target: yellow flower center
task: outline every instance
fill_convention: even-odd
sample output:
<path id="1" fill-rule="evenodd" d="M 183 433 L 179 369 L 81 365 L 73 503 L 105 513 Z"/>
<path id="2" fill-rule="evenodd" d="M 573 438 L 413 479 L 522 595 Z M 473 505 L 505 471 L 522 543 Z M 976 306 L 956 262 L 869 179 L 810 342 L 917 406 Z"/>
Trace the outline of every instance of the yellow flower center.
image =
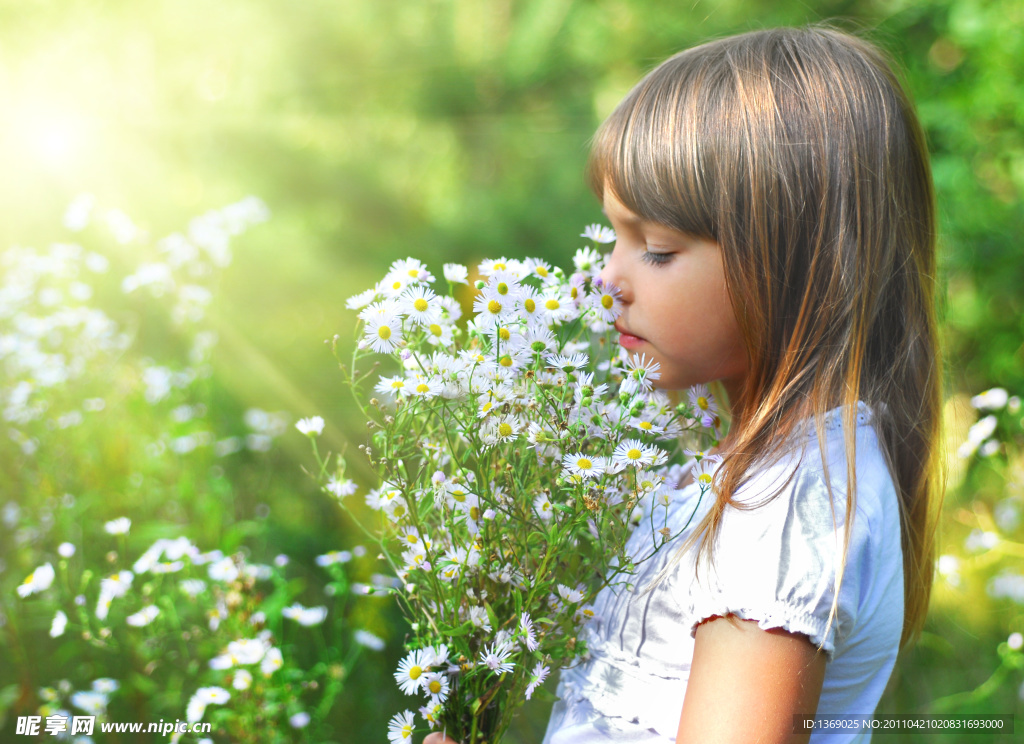
<path id="1" fill-rule="evenodd" d="M 461 490 L 456 490 L 451 493 L 452 498 L 458 502 L 463 503 L 466 498 L 466 493 Z"/>
<path id="2" fill-rule="evenodd" d="M 430 333 L 436 337 L 440 337 L 442 334 L 442 327 L 438 324 L 431 324 L 428 329 Z"/>
<path id="3" fill-rule="evenodd" d="M 432 694 L 438 694 L 441 690 L 442 686 L 438 680 L 432 680 L 428 687 Z"/>
<path id="4" fill-rule="evenodd" d="M 475 521 L 479 520 L 479 516 L 480 514 L 479 509 L 476 505 L 470 508 L 469 513 L 470 518 Z"/>
<path id="5" fill-rule="evenodd" d="M 513 362 L 512 358 L 509 355 L 505 355 L 500 359 L 499 364 L 504 367 L 508 368 L 512 366 Z"/>
<path id="6" fill-rule="evenodd" d="M 511 336 L 510 330 L 506 327 L 501 327 L 499 330 L 498 335 L 501 340 L 506 341 L 510 340 Z"/>
<path id="7" fill-rule="evenodd" d="M 416 389 L 418 393 L 423 394 L 430 392 L 430 387 L 424 383 L 418 384 Z"/>
<path id="8" fill-rule="evenodd" d="M 584 470 L 590 469 L 593 467 L 593 463 L 589 459 L 585 458 L 580 458 L 577 462 L 577 468 Z"/>
<path id="9" fill-rule="evenodd" d="M 391 389 L 399 389 L 404 388 L 405 384 L 403 380 L 396 380 L 391 383 Z"/>
<path id="10" fill-rule="evenodd" d="M 497 271 L 502 271 L 507 270 L 507 266 L 504 262 L 499 262 L 494 264 L 492 268 Z"/>
<path id="11" fill-rule="evenodd" d="M 418 542 L 418 537 L 417 535 L 413 533 L 408 533 L 410 534 L 407 534 L 406 538 L 408 542 L 414 544 Z"/>
<path id="12" fill-rule="evenodd" d="M 549 272 L 545 267 L 541 266 L 537 266 L 535 270 L 536 274 L 541 277 L 546 277 Z"/>
<path id="13" fill-rule="evenodd" d="M 379 327 L 377 334 L 381 339 L 386 340 L 390 338 L 392 334 L 390 327 L 386 325 Z"/>
<path id="14" fill-rule="evenodd" d="M 394 507 L 393 512 L 396 517 L 401 517 L 405 514 L 405 509 L 403 505 L 399 504 Z"/>
<path id="15" fill-rule="evenodd" d="M 560 308 L 560 303 L 555 299 L 550 299 L 545 302 L 545 309 L 552 311 L 556 310 Z"/>
<path id="16" fill-rule="evenodd" d="M 426 299 L 422 298 L 418 298 L 414 301 L 413 305 L 416 310 L 420 312 L 423 312 L 427 310 L 429 305 Z"/>
<path id="17" fill-rule="evenodd" d="M 487 306 L 488 311 L 494 314 L 499 313 L 502 309 L 501 303 L 496 300 L 490 300 Z"/>
<path id="18" fill-rule="evenodd" d="M 702 396 L 697 398 L 697 402 L 698 406 L 701 410 L 707 410 L 709 405 L 707 397 Z"/>
<path id="19" fill-rule="evenodd" d="M 654 488 L 654 483 L 650 480 L 645 480 L 640 483 L 641 488 L 644 490 L 648 490 Z"/>
<path id="20" fill-rule="evenodd" d="M 393 290 L 397 290 L 401 289 L 403 285 L 401 281 L 394 281 L 392 286 Z"/>
<path id="21" fill-rule="evenodd" d="M 410 725 L 405 725 L 402 729 L 402 735 L 403 739 L 410 738 L 414 728 Z"/>
<path id="22" fill-rule="evenodd" d="M 603 295 L 601 299 L 601 304 L 603 308 L 607 309 L 611 309 L 614 303 L 613 297 L 609 295 Z"/>
<path id="23" fill-rule="evenodd" d="M 649 431 L 653 428 L 651 422 L 645 421 L 641 421 L 638 425 L 639 428 L 645 430 Z"/>
<path id="24" fill-rule="evenodd" d="M 577 298 L 578 294 L 578 288 L 574 286 L 570 289 L 570 297 L 575 300 Z"/>
<path id="25" fill-rule="evenodd" d="M 410 668 L 409 675 L 410 679 L 416 680 L 422 675 L 423 671 L 421 667 L 417 665 Z"/>
<path id="26" fill-rule="evenodd" d="M 527 298 L 524 302 L 524 307 L 527 312 L 531 313 L 535 312 L 536 308 L 536 302 L 531 298 Z"/>
<path id="27" fill-rule="evenodd" d="M 410 269 L 406 272 L 410 277 L 414 279 L 418 278 L 419 274 L 417 269 Z"/>
<path id="28" fill-rule="evenodd" d="M 635 448 L 631 448 L 627 453 L 627 457 L 631 460 L 637 460 L 642 457 L 642 453 L 639 449 Z"/>
<path id="29" fill-rule="evenodd" d="M 704 485 L 709 485 L 712 481 L 712 475 L 705 473 L 698 476 L 698 480 L 699 484 Z"/>
<path id="30" fill-rule="evenodd" d="M 512 435 L 513 431 L 511 425 L 506 422 L 503 422 L 499 425 L 498 430 L 499 436 L 503 437 L 507 437 Z"/>
<path id="31" fill-rule="evenodd" d="M 507 295 L 509 291 L 509 288 L 507 284 L 501 281 L 496 287 L 496 291 L 501 295 Z"/>

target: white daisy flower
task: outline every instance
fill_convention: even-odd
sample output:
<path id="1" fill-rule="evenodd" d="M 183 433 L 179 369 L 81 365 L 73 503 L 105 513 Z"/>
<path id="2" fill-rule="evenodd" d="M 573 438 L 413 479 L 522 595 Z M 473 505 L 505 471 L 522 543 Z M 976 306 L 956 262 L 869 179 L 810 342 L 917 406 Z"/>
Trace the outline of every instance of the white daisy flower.
<path id="1" fill-rule="evenodd" d="M 361 310 L 358 315 L 359 319 L 365 322 L 382 317 L 393 317 L 399 314 L 399 306 L 397 302 L 390 300 L 386 300 L 369 305 Z"/>
<path id="2" fill-rule="evenodd" d="M 267 651 L 260 664 L 260 671 L 266 677 L 271 675 L 283 666 L 283 656 L 280 648 L 272 647 Z"/>
<path id="3" fill-rule="evenodd" d="M 528 328 L 547 325 L 547 316 L 543 309 L 543 299 L 536 289 L 527 285 L 520 286 L 519 297 L 516 308 L 516 312 L 520 319 L 525 320 Z"/>
<path id="4" fill-rule="evenodd" d="M 129 626 L 138 627 L 143 627 L 150 624 L 161 612 L 155 605 L 148 605 L 139 611 L 127 617 L 125 621 Z"/>
<path id="5" fill-rule="evenodd" d="M 571 588 L 562 584 L 558 584 L 557 589 L 559 596 L 566 602 L 571 604 L 582 602 L 585 596 L 579 589 Z"/>
<path id="6" fill-rule="evenodd" d="M 407 383 L 406 390 L 410 395 L 427 399 L 439 396 L 443 390 L 443 386 L 440 381 L 418 375 L 414 375 Z"/>
<path id="7" fill-rule="evenodd" d="M 612 284 L 604 284 L 588 298 L 590 306 L 601 320 L 608 324 L 612 324 L 622 313 L 621 291 Z"/>
<path id="8" fill-rule="evenodd" d="M 398 398 L 404 398 L 409 392 L 408 385 L 405 379 L 401 377 L 388 377 L 382 376 L 374 388 L 376 393 L 391 400 Z"/>
<path id="9" fill-rule="evenodd" d="M 388 353 L 394 350 L 403 338 L 400 321 L 395 316 L 381 316 L 367 321 L 364 333 L 363 343 L 377 353 Z"/>
<path id="10" fill-rule="evenodd" d="M 414 694 L 422 688 L 424 677 L 428 670 L 430 658 L 427 657 L 427 651 L 423 649 L 417 649 L 409 652 L 405 658 L 400 661 L 398 669 L 394 674 L 394 678 L 402 691 L 408 695 Z M 434 656 L 431 651 L 430 657 Z"/>
<path id="11" fill-rule="evenodd" d="M 388 298 L 395 299 L 405 292 L 410 285 L 416 281 L 410 277 L 399 274 L 393 274 L 389 273 L 377 286 L 377 290 Z"/>
<path id="12" fill-rule="evenodd" d="M 331 476 L 326 484 L 325 489 L 337 498 L 343 498 L 351 495 L 355 493 L 357 488 L 355 483 L 348 479 L 340 479 L 335 476 Z"/>
<path id="13" fill-rule="evenodd" d="M 665 477 L 648 470 L 644 470 L 637 473 L 636 478 L 636 486 L 639 491 L 643 493 L 649 493 L 655 491 L 663 486 L 665 482 Z"/>
<path id="14" fill-rule="evenodd" d="M 179 582 L 179 586 L 183 592 L 190 597 L 196 597 L 206 589 L 206 582 L 200 579 L 186 579 Z"/>
<path id="15" fill-rule="evenodd" d="M 590 247 L 585 247 L 577 250 L 573 258 L 573 262 L 577 271 L 589 276 L 597 275 L 604 266 L 604 259 L 601 253 Z"/>
<path id="16" fill-rule="evenodd" d="M 551 287 L 542 292 L 540 300 L 540 308 L 549 323 L 557 323 L 566 321 L 575 315 L 575 309 L 571 297 L 567 296 L 558 287 Z"/>
<path id="17" fill-rule="evenodd" d="M 712 488 L 714 475 L 721 461 L 720 457 L 714 456 L 707 456 L 700 460 L 694 467 L 692 471 L 693 478 L 700 488 L 702 494 Z"/>
<path id="18" fill-rule="evenodd" d="M 55 615 L 51 623 L 51 627 L 49 633 L 50 637 L 55 638 L 62 636 L 65 631 L 68 619 L 66 614 L 62 610 L 58 610 Z"/>
<path id="19" fill-rule="evenodd" d="M 316 557 L 315 561 L 318 566 L 325 567 L 330 565 L 348 563 L 352 558 L 352 552 L 345 550 L 340 551 L 332 551 Z"/>
<path id="20" fill-rule="evenodd" d="M 440 322 L 442 309 L 437 295 L 430 289 L 424 286 L 418 286 L 410 289 L 402 296 L 400 304 L 401 312 L 405 313 L 410 320 L 422 326 L 428 326 Z"/>
<path id="21" fill-rule="evenodd" d="M 606 464 L 604 458 L 588 455 L 581 453 L 565 454 L 562 459 L 563 466 L 563 470 L 571 475 L 575 475 L 585 479 L 598 477 L 606 470 Z"/>
<path id="22" fill-rule="evenodd" d="M 58 554 L 64 558 L 71 558 L 75 554 L 76 548 L 74 544 L 67 542 L 63 542 L 58 547 Z"/>
<path id="23" fill-rule="evenodd" d="M 443 267 L 443 274 L 445 279 L 452 284 L 468 284 L 468 268 L 464 265 L 452 263 L 446 263 Z"/>
<path id="24" fill-rule="evenodd" d="M 698 384 L 688 389 L 688 398 L 699 418 L 703 419 L 706 417 L 716 417 L 718 410 L 718 405 L 714 398 L 710 393 L 707 386 L 703 384 Z"/>
<path id="25" fill-rule="evenodd" d="M 615 449 L 612 456 L 612 461 L 616 466 L 629 467 L 642 467 L 653 463 L 655 456 L 655 449 L 635 439 L 629 439 L 619 444 Z"/>
<path id="26" fill-rule="evenodd" d="M 230 700 L 230 693 L 225 689 L 218 687 L 204 687 L 198 689 L 188 702 L 186 712 L 186 718 L 189 723 L 194 723 L 200 721 L 208 704 L 223 704 Z"/>
<path id="27" fill-rule="evenodd" d="M 977 395 L 971 398 L 970 403 L 973 408 L 980 410 L 998 410 L 1004 407 L 1007 403 L 1009 399 L 1008 392 L 1002 388 L 992 388 Z"/>
<path id="28" fill-rule="evenodd" d="M 208 575 L 211 580 L 231 583 L 239 577 L 239 571 L 231 557 L 225 557 L 215 562 L 210 564 L 208 568 Z"/>
<path id="29" fill-rule="evenodd" d="M 353 639 L 357 644 L 375 651 L 382 651 L 385 647 L 385 641 L 369 631 L 361 629 L 354 630 Z"/>
<path id="30" fill-rule="evenodd" d="M 97 716 L 101 716 L 105 715 L 109 701 L 108 695 L 95 691 L 76 691 L 70 697 L 69 702 L 75 707 L 90 715 Z"/>
<path id="31" fill-rule="evenodd" d="M 247 670 L 243 669 L 239 669 L 235 671 L 232 681 L 232 686 L 234 689 L 242 691 L 250 688 L 253 680 L 252 674 Z"/>
<path id="32" fill-rule="evenodd" d="M 423 687 L 423 691 L 430 696 L 430 700 L 431 704 L 443 703 L 447 699 L 449 692 L 449 687 L 447 675 L 435 672 L 430 672 L 424 675 Z"/>
<path id="33" fill-rule="evenodd" d="M 55 572 L 51 563 L 47 563 L 35 569 L 22 583 L 17 590 L 20 597 L 24 598 L 36 593 L 44 591 L 51 586 L 55 577 Z"/>
<path id="34" fill-rule="evenodd" d="M 375 300 L 378 296 L 378 292 L 376 288 L 372 288 L 350 297 L 346 301 L 346 308 L 352 310 L 358 310 L 364 308 Z"/>
<path id="35" fill-rule="evenodd" d="M 401 713 L 393 716 L 388 725 L 388 739 L 391 744 L 412 744 L 412 737 L 414 730 L 414 712 L 406 710 Z"/>
<path id="36" fill-rule="evenodd" d="M 530 700 L 532 695 L 536 688 L 544 682 L 548 675 L 550 670 L 542 662 L 538 661 L 531 673 L 531 681 L 525 691 L 525 699 Z"/>
<path id="37" fill-rule="evenodd" d="M 559 368 L 567 372 L 572 372 L 584 368 L 589 362 L 588 354 L 579 353 L 568 355 L 554 355 L 548 356 L 545 360 L 549 367 Z"/>
<path id="38" fill-rule="evenodd" d="M 454 340 L 454 333 L 451 325 L 436 322 L 430 324 L 425 327 L 427 341 L 433 345 L 447 347 L 451 346 Z"/>
<path id="39" fill-rule="evenodd" d="M 410 257 L 405 259 L 395 261 L 389 269 L 388 276 L 402 276 L 413 282 L 421 282 L 430 283 L 434 281 L 433 275 L 429 272 L 424 264 L 417 259 Z"/>
<path id="40" fill-rule="evenodd" d="M 108 534 L 115 535 L 126 534 L 130 531 L 131 521 L 128 517 L 122 517 L 106 522 L 104 525 L 104 529 Z"/>
<path id="41" fill-rule="evenodd" d="M 521 266 L 520 262 L 502 257 L 498 259 L 487 259 L 480 263 L 478 267 L 480 274 L 486 277 L 490 277 L 491 275 L 500 271 L 512 272 L 521 275 Z"/>
<path id="42" fill-rule="evenodd" d="M 488 293 L 485 289 L 474 298 L 473 311 L 477 314 L 476 321 L 482 329 L 489 329 L 495 326 L 505 324 L 512 315 L 516 305 L 516 298 L 509 298 L 499 297 Z"/>
<path id="43" fill-rule="evenodd" d="M 520 627 L 523 637 L 522 639 L 528 651 L 533 652 L 539 647 L 533 622 L 528 613 L 524 611 L 520 616 Z"/>
<path id="44" fill-rule="evenodd" d="M 494 296 L 495 298 L 514 301 L 519 299 L 521 282 L 518 277 L 506 270 L 499 270 L 491 274 L 483 291 L 485 293 Z"/>
<path id="45" fill-rule="evenodd" d="M 586 226 L 583 233 L 579 236 L 592 240 L 597 243 L 604 244 L 615 242 L 616 238 L 616 234 L 612 228 L 595 223 Z"/>
<path id="46" fill-rule="evenodd" d="M 533 507 L 541 520 L 548 522 L 552 518 L 554 511 L 549 496 L 543 493 L 534 498 Z"/>
<path id="47" fill-rule="evenodd" d="M 539 278 L 544 284 L 550 284 L 557 281 L 557 277 L 550 264 L 542 259 L 533 258 L 529 260 L 526 266 L 527 274 L 531 274 Z"/>
<path id="48" fill-rule="evenodd" d="M 295 425 L 296 429 L 301 433 L 308 436 L 317 436 L 322 433 L 325 423 L 323 418 L 319 416 L 315 416 L 310 418 L 301 418 Z"/>
<path id="49" fill-rule="evenodd" d="M 289 717 L 289 723 L 292 728 L 301 729 L 309 725 L 311 718 L 310 714 L 305 711 L 300 711 Z"/>
<path id="50" fill-rule="evenodd" d="M 327 617 L 328 612 L 326 606 L 320 606 L 307 608 L 298 603 L 294 604 L 282 610 L 282 615 L 287 618 L 294 620 L 303 626 L 308 627 L 321 624 Z"/>
<path id="51" fill-rule="evenodd" d="M 513 650 L 511 644 L 506 641 L 496 641 L 488 648 L 481 649 L 480 659 L 481 663 L 486 666 L 494 672 L 500 674 L 511 672 L 514 670 L 515 664 L 508 660 Z"/>
<path id="52" fill-rule="evenodd" d="M 648 360 L 645 355 L 632 354 L 626 360 L 626 374 L 619 390 L 632 394 L 636 392 L 648 392 L 653 389 L 653 382 L 661 378 L 660 364 L 652 359 Z"/>

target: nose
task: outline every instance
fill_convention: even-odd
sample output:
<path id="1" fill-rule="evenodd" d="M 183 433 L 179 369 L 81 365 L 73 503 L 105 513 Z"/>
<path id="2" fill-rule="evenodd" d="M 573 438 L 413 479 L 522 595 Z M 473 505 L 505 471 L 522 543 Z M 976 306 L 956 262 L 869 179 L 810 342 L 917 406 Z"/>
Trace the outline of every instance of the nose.
<path id="1" fill-rule="evenodd" d="M 604 268 L 600 273 L 600 278 L 604 284 L 611 284 L 619 289 L 621 302 L 629 304 L 632 298 L 631 286 L 623 269 L 622 255 L 623 251 L 619 249 L 619 244 L 617 240 L 611 252 L 607 256 Z"/>

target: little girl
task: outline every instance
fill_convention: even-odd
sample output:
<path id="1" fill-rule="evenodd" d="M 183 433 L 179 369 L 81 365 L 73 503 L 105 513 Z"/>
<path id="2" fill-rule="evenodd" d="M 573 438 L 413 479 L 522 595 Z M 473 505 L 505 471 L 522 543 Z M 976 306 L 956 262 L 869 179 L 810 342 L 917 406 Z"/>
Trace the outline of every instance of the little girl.
<path id="1" fill-rule="evenodd" d="M 829 714 L 871 716 L 901 650 L 921 628 L 931 587 L 940 389 L 934 308 L 935 236 L 933 196 L 925 143 L 911 103 L 880 51 L 864 41 L 825 27 L 755 31 L 691 48 L 662 63 L 636 86 L 597 132 L 591 154 L 589 178 L 618 237 L 602 278 L 620 288 L 625 310 L 616 325 L 623 348 L 661 363 L 661 387 L 676 389 L 720 380 L 730 403 L 731 427 L 720 447 L 712 491 L 702 498 L 688 471 L 668 511 L 671 533 L 690 527 L 639 567 L 630 584 L 603 589 L 584 635 L 589 653 L 582 664 L 563 671 L 544 743 L 635 742 L 869 741 L 868 729 L 795 727 L 795 718 Z M 649 555 L 652 536 L 640 526 L 627 547 L 639 561 Z"/>

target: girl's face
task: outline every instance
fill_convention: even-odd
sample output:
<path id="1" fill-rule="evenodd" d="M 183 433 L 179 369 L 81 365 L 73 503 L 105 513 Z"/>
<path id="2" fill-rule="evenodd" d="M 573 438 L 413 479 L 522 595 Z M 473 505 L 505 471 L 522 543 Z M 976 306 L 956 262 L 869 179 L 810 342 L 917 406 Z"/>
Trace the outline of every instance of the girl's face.
<path id="1" fill-rule="evenodd" d="M 641 218 L 621 203 L 610 187 L 604 190 L 604 211 L 616 232 L 617 240 L 600 278 L 620 289 L 624 310 L 615 325 L 620 334 L 620 344 L 631 354 L 644 354 L 661 364 L 661 379 L 656 383 L 660 388 L 679 389 L 716 380 L 722 381 L 734 405 L 748 369 L 747 355 L 727 290 L 721 249 L 718 244 Z"/>

